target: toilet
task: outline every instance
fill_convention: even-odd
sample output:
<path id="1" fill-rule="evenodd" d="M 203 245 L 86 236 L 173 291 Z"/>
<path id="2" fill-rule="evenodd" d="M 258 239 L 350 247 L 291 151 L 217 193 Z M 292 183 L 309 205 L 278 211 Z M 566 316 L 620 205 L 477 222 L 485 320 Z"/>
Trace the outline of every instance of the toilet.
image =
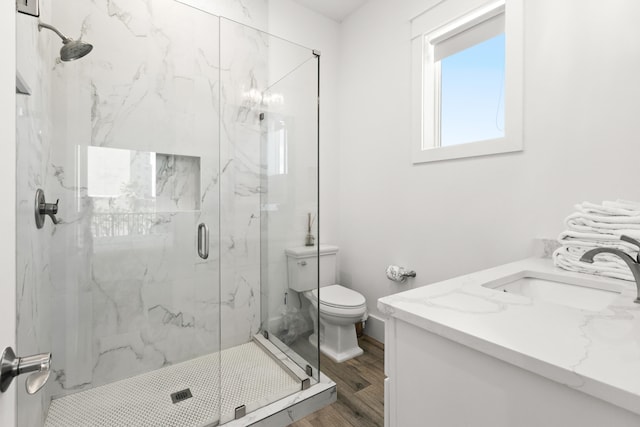
<path id="1" fill-rule="evenodd" d="M 311 303 L 310 308 L 311 317 L 314 322 L 314 333 L 308 338 L 312 344 L 316 346 L 318 334 L 320 338 L 320 351 L 333 360 L 339 363 L 363 354 L 363 350 L 358 345 L 354 323 L 367 320 L 366 299 L 360 293 L 342 286 L 336 283 L 336 273 L 338 246 L 320 245 L 319 249 L 320 257 L 320 292 L 316 286 L 318 275 L 318 247 L 302 247 L 286 249 L 288 277 L 288 288 L 301 293 Z M 320 314 L 319 325 L 316 319 L 318 307 Z"/>

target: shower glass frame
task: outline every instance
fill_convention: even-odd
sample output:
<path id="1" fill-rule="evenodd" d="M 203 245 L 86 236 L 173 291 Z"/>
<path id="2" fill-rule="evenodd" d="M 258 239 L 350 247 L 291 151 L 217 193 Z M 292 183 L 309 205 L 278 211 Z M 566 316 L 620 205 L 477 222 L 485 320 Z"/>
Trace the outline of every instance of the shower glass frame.
<path id="1" fill-rule="evenodd" d="M 319 204 L 319 130 L 320 52 L 295 45 L 292 49 L 297 49 L 299 53 L 293 62 L 295 66 L 285 73 L 276 73 L 263 96 L 273 104 L 265 105 L 261 120 L 262 130 L 261 157 L 262 161 L 261 208 L 261 281 L 262 285 L 261 314 L 261 329 L 272 343 L 293 360 L 316 381 L 320 381 L 320 335 L 317 331 L 320 313 L 301 292 L 297 292 L 289 288 L 290 274 L 293 260 L 286 257 L 286 249 L 305 247 L 307 235 L 319 236 L 320 225 Z M 315 253 L 305 264 L 309 274 L 316 277 L 314 287 L 318 292 L 320 283 L 319 254 L 319 245 L 316 238 L 316 244 L 307 248 Z M 279 47 L 275 42 L 272 46 L 274 58 L 279 58 Z M 279 38 L 279 43 L 286 45 L 292 43 Z M 289 159 L 289 164 L 278 163 L 283 159 Z"/>

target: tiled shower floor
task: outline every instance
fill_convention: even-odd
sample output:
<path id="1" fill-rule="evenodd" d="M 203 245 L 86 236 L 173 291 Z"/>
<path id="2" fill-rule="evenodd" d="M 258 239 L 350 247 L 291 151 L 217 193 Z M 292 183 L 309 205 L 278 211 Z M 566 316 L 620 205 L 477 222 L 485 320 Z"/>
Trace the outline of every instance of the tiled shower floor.
<path id="1" fill-rule="evenodd" d="M 239 346 L 144 374 L 53 400 L 50 406 L 45 427 L 70 427 L 105 426 L 116 427 L 147 426 L 170 426 L 181 427 L 217 425 L 234 419 L 235 408 L 245 404 L 248 412 L 301 390 L 300 380 L 285 370 L 254 341 Z M 193 397 L 173 404 L 170 394 L 189 388 Z"/>

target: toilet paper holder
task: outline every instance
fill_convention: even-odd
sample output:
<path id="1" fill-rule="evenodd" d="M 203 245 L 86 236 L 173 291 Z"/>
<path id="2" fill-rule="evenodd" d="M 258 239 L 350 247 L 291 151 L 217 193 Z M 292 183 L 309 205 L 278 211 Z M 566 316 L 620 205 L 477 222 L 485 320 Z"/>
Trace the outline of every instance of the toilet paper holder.
<path id="1" fill-rule="evenodd" d="M 400 283 L 404 283 L 409 277 L 414 278 L 416 277 L 416 272 L 412 270 L 408 270 L 403 267 L 398 266 L 394 265 L 389 265 L 386 270 L 386 274 L 387 278 L 393 281 Z"/>

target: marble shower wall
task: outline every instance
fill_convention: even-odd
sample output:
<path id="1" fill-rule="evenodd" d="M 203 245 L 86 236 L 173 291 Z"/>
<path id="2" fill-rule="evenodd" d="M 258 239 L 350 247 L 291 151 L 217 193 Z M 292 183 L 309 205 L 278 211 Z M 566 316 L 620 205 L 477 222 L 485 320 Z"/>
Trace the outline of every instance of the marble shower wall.
<path id="1" fill-rule="evenodd" d="M 266 76 L 268 37 L 259 31 L 225 19 L 221 19 L 221 73 L 221 118 L 220 149 L 222 174 L 221 179 L 221 207 L 220 211 L 221 243 L 221 290 L 223 327 L 221 341 L 223 348 L 231 347 L 248 341 L 260 329 L 260 197 L 262 189 L 260 184 L 260 120 L 261 106 L 259 93 L 266 88 L 267 81 Z"/>
<path id="2" fill-rule="evenodd" d="M 269 0 L 175 0 L 198 9 L 207 13 L 227 18 L 241 24 L 264 31 L 268 31 L 268 10 Z"/>
<path id="3" fill-rule="evenodd" d="M 53 326 L 50 321 L 52 307 L 51 303 L 52 293 L 50 272 L 53 231 L 49 223 L 44 230 L 36 230 L 33 209 L 35 193 L 38 188 L 42 188 L 48 193 L 52 183 L 48 168 L 52 150 L 52 123 L 50 112 L 53 104 L 50 71 L 54 64 L 55 52 L 59 47 L 56 34 L 38 33 L 37 19 L 24 14 L 17 14 L 17 69 L 33 92 L 30 96 L 18 95 L 16 99 L 17 115 L 16 119 L 17 133 L 17 228 L 16 232 L 17 278 L 17 354 L 21 356 L 51 351 Z M 16 388 L 18 394 L 19 416 L 19 425 L 31 426 L 42 425 L 51 395 L 50 387 L 33 396 L 27 395 L 24 386 L 25 378 L 18 376 Z M 41 5 L 41 19 L 46 22 L 51 19 L 51 0 L 42 0 Z"/>

